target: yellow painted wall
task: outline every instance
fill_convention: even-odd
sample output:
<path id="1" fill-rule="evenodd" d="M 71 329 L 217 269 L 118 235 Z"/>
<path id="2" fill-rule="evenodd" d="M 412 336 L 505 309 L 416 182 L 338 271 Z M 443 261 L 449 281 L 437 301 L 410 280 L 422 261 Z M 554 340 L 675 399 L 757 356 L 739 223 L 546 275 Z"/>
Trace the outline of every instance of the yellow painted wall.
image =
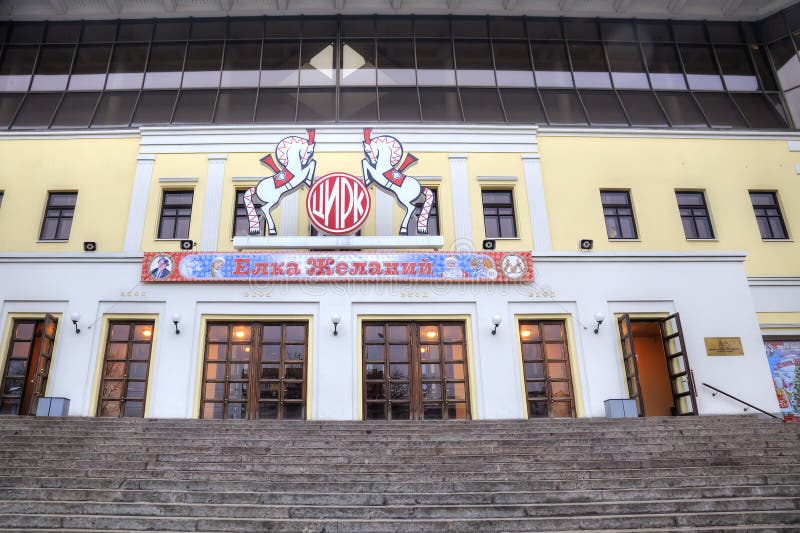
<path id="1" fill-rule="evenodd" d="M 68 252 L 82 251 L 83 241 L 96 241 L 100 252 L 122 251 L 139 143 L 138 136 L 127 139 L 0 140 L 0 191 L 5 192 L 0 211 L 0 252 Z M 69 241 L 38 242 L 49 191 L 59 192 L 78 191 L 77 201 Z"/>
<path id="2" fill-rule="evenodd" d="M 164 190 L 193 190 L 194 192 L 189 234 L 188 238 L 196 242 L 200 241 L 203 211 L 205 199 L 205 191 L 208 169 L 208 154 L 158 154 L 154 162 L 142 240 L 142 250 L 147 251 L 179 251 L 178 239 L 157 239 L 160 214 Z M 160 182 L 160 178 L 198 178 L 197 182 Z"/>
<path id="3" fill-rule="evenodd" d="M 482 249 L 482 241 L 486 238 L 483 217 L 482 190 L 499 189 L 512 189 L 513 193 L 517 238 L 497 239 L 496 250 L 501 251 L 524 250 L 532 250 L 534 246 L 530 224 L 529 202 L 525 185 L 521 154 L 506 154 L 474 153 L 468 155 L 467 162 L 470 202 L 472 217 L 473 248 L 478 250 Z M 493 176 L 516 177 L 516 180 L 500 181 L 478 181 L 480 176 Z"/>
<path id="4" fill-rule="evenodd" d="M 800 238 L 800 181 L 793 167 L 800 154 L 790 153 L 785 140 L 739 140 L 709 139 L 552 137 L 539 136 L 539 147 L 553 248 L 557 250 L 576 250 L 580 238 L 594 238 L 596 250 L 621 251 L 747 251 L 746 270 L 749 276 L 800 276 L 800 248 L 797 242 L 766 242 L 761 239 L 748 190 L 777 190 L 790 239 Z M 631 242 L 611 241 L 607 238 L 599 190 L 630 189 L 640 240 Z M 675 189 L 696 189 L 705 191 L 716 239 L 712 241 L 687 241 L 684 235 L 675 195 Z"/>

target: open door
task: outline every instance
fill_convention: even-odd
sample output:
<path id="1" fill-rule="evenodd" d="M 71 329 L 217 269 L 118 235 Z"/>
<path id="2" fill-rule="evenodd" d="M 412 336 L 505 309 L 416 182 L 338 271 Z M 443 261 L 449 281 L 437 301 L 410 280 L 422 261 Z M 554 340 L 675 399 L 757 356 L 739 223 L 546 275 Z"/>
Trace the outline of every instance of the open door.
<path id="1" fill-rule="evenodd" d="M 642 397 L 636 356 L 630 319 L 629 314 L 623 314 L 618 320 L 626 380 L 629 394 L 629 398 L 635 400 L 638 412 L 640 417 L 646 416 Z"/>
<path id="2" fill-rule="evenodd" d="M 664 351 L 667 361 L 667 370 L 674 400 L 674 416 L 698 415 L 695 397 L 696 393 L 686 353 L 682 330 L 678 312 L 661 320 L 661 330 L 664 347 Z"/>
<path id="3" fill-rule="evenodd" d="M 57 320 L 54 316 L 47 314 L 44 321 L 40 336 L 37 343 L 38 347 L 38 351 L 32 355 L 30 370 L 34 375 L 29 377 L 29 382 L 32 385 L 26 393 L 22 408 L 19 412 L 31 415 L 35 414 L 39 398 L 45 395 L 53 350 L 57 325 Z"/>

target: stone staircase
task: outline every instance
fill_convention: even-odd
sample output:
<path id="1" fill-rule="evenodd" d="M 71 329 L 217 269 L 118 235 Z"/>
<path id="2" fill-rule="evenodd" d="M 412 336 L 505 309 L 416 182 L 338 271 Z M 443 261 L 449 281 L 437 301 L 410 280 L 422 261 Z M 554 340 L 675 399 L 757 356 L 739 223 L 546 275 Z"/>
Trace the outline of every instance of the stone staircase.
<path id="1" fill-rule="evenodd" d="M 0 417 L 0 531 L 295 531 L 299 532 L 526 531 L 624 530 L 629 531 L 800 531 L 800 425 L 748 417 L 717 417 L 445 422 L 286 422 Z"/>

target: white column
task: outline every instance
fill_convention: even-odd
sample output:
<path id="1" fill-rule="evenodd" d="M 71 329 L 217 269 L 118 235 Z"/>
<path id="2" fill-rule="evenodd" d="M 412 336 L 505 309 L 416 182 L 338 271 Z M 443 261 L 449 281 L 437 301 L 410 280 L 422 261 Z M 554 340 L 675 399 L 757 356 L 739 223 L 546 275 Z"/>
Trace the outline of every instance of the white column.
<path id="1" fill-rule="evenodd" d="M 393 195 L 374 186 L 375 194 L 376 232 L 376 236 L 388 236 L 395 235 L 397 232 L 394 227 L 393 214 L 393 208 L 395 203 Z"/>
<path id="2" fill-rule="evenodd" d="M 455 234 L 455 250 L 473 250 L 472 219 L 470 206 L 469 187 L 467 169 L 467 154 L 449 154 L 452 196 L 452 203 L 454 212 Z"/>
<path id="3" fill-rule="evenodd" d="M 223 154 L 208 154 L 208 169 L 205 192 L 205 198 L 199 250 L 204 251 L 211 251 L 216 250 L 219 236 L 219 229 L 222 204 L 221 206 L 224 172 L 227 155 Z"/>
<path id="4" fill-rule="evenodd" d="M 280 224 L 278 228 L 279 235 L 284 236 L 298 236 L 298 230 L 299 195 L 295 192 L 287 195 L 282 198 L 279 205 L 281 210 L 280 219 Z"/>
<path id="5" fill-rule="evenodd" d="M 124 252 L 140 252 L 142 238 L 153 168 L 155 154 L 138 154 L 137 163 L 127 222 L 124 246 Z"/>
<path id="6" fill-rule="evenodd" d="M 534 250 L 545 252 L 552 250 L 549 222 L 546 205 L 545 195 L 542 178 L 539 154 L 522 154 L 522 159 L 526 188 L 529 204 L 530 223 L 532 228 L 534 245 Z"/>

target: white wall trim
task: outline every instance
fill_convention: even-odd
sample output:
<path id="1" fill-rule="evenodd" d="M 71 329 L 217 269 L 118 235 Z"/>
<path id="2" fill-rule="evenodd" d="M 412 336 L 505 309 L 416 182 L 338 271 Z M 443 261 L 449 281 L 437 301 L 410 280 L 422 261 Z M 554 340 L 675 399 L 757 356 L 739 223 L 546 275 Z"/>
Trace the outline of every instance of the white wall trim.
<path id="1" fill-rule="evenodd" d="M 200 180 L 198 177 L 163 177 L 158 179 L 159 183 L 196 183 Z"/>
<path id="2" fill-rule="evenodd" d="M 676 129 L 620 128 L 574 127 L 548 126 L 541 126 L 538 130 L 538 135 L 548 137 L 613 137 L 628 138 L 632 137 L 641 138 L 680 138 L 713 139 L 760 140 L 783 140 L 791 142 L 800 142 L 800 131 L 772 131 L 744 130 Z"/>
<path id="3" fill-rule="evenodd" d="M 514 182 L 518 181 L 518 176 L 477 176 L 477 182 Z"/>

